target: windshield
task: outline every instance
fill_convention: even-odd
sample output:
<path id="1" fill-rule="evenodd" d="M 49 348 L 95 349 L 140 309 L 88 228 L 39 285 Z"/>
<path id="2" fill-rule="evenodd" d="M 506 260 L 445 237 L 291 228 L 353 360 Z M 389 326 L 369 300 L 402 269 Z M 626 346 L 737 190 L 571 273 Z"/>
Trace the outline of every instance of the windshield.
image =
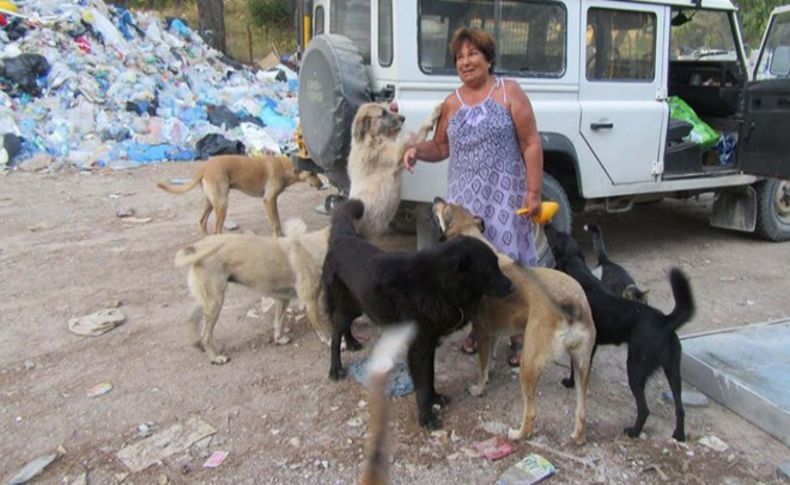
<path id="1" fill-rule="evenodd" d="M 737 60 L 737 53 L 729 13 L 724 11 L 697 11 L 675 10 L 673 14 L 671 37 L 671 60 L 728 60 L 733 61 Z"/>
<path id="2" fill-rule="evenodd" d="M 789 77 L 787 73 L 787 68 L 779 67 L 788 64 L 784 58 L 780 60 L 780 56 L 787 57 L 787 51 L 790 46 L 790 11 L 773 16 L 773 20 L 769 26 L 769 32 L 765 42 L 765 46 L 755 74 L 755 79 L 771 79 L 779 77 Z"/>

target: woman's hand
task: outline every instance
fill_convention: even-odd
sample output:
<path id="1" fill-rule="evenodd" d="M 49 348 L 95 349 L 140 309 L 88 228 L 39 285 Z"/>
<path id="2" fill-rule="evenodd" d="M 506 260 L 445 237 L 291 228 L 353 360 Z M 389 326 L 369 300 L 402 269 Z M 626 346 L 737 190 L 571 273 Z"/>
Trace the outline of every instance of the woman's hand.
<path id="1" fill-rule="evenodd" d="M 409 172 L 413 172 L 413 168 L 416 163 L 417 159 L 417 148 L 413 146 L 407 149 L 404 154 L 403 159 L 403 164 L 405 169 Z"/>
<path id="2" fill-rule="evenodd" d="M 524 207 L 529 211 L 523 216 L 530 217 L 534 217 L 539 215 L 541 211 L 541 197 L 539 192 L 528 191 L 525 197 L 524 202 Z"/>

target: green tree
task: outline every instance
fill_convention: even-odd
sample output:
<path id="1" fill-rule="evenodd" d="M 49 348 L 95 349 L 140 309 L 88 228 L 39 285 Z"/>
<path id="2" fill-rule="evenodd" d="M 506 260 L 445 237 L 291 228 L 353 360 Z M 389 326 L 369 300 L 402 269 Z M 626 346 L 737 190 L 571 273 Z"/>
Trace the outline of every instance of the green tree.
<path id="1" fill-rule="evenodd" d="M 290 0 L 247 0 L 248 9 L 254 25 L 259 27 L 276 28 L 281 28 L 289 25 L 293 17 L 293 2 Z"/>
<path id="2" fill-rule="evenodd" d="M 785 4 L 788 0 L 742 0 L 739 4 L 740 6 L 739 15 L 744 33 L 745 41 L 750 48 L 758 48 L 768 20 L 771 11 L 776 7 Z"/>

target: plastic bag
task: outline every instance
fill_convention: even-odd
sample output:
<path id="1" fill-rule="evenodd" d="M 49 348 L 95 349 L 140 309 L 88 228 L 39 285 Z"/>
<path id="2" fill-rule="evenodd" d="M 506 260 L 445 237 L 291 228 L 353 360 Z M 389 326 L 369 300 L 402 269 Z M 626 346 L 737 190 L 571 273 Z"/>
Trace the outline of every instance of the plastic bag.
<path id="1" fill-rule="evenodd" d="M 37 77 L 46 75 L 50 69 L 50 65 L 44 56 L 36 54 L 24 54 L 10 59 L 5 59 L 0 72 L 0 76 L 5 77 L 18 86 L 24 92 L 33 96 L 41 96 L 41 89 L 37 82 Z"/>
<path id="2" fill-rule="evenodd" d="M 239 141 L 232 141 L 219 134 L 209 134 L 204 137 L 197 143 L 196 148 L 201 159 L 207 159 L 214 155 L 225 154 L 239 154 L 244 155 L 246 151 L 245 145 Z"/>
<path id="3" fill-rule="evenodd" d="M 715 145 L 719 138 L 719 134 L 706 123 L 699 118 L 691 107 L 680 98 L 676 96 L 669 97 L 669 102 L 671 113 L 670 118 L 685 121 L 692 124 L 693 128 L 687 139 L 692 142 L 698 144 L 704 150 L 709 149 Z"/>
<path id="4" fill-rule="evenodd" d="M 256 152 L 271 153 L 280 154 L 281 152 L 279 145 L 276 141 L 269 136 L 265 129 L 256 124 L 244 122 L 240 125 L 246 145 L 252 150 Z"/>

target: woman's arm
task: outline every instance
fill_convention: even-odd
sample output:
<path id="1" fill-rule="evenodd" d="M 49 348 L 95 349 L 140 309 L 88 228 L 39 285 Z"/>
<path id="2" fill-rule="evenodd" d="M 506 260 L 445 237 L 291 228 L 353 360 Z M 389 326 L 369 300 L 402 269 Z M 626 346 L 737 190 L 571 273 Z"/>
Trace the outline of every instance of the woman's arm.
<path id="1" fill-rule="evenodd" d="M 404 154 L 403 163 L 406 170 L 411 171 L 414 165 L 418 159 L 428 162 L 435 162 L 445 160 L 449 155 L 449 144 L 447 136 L 447 121 L 449 118 L 449 112 L 451 109 L 447 99 L 442 103 L 442 110 L 432 139 L 416 144 L 408 149 Z"/>
<path id="2" fill-rule="evenodd" d="M 527 191 L 525 195 L 524 206 L 529 209 L 529 216 L 539 215 L 541 201 L 540 197 L 543 174 L 543 152 L 534 114 L 531 104 L 527 96 L 518 84 L 512 81 L 506 81 L 505 86 L 510 104 L 509 108 L 516 130 L 518 140 L 525 166 L 527 179 Z"/>

